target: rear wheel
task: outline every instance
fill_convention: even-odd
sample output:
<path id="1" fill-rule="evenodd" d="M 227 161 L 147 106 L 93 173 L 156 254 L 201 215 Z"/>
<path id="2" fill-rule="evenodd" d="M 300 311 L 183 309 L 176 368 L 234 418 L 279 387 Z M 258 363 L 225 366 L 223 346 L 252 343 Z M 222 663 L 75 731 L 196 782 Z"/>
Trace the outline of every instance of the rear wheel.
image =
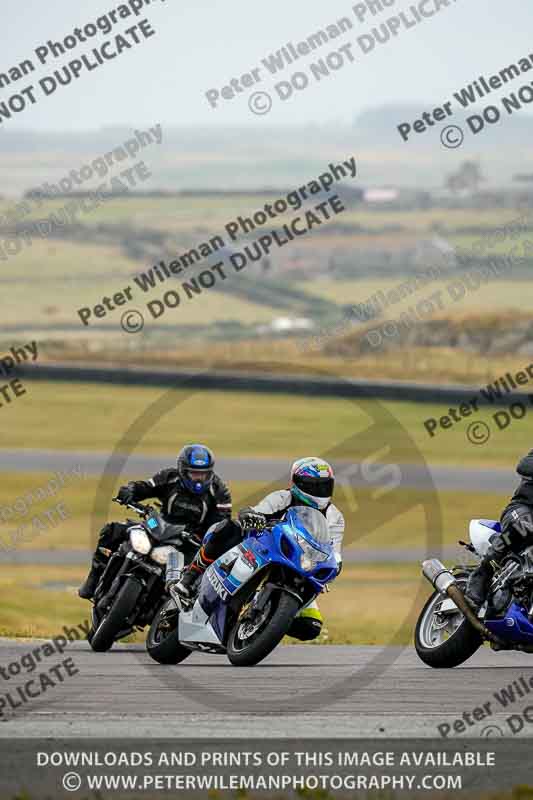
<path id="1" fill-rule="evenodd" d="M 146 642 L 147 651 L 151 658 L 162 664 L 178 664 L 187 658 L 192 651 L 181 644 L 179 638 L 179 628 L 178 624 L 179 612 L 172 601 L 168 601 L 156 613 L 149 630 Z"/>
<path id="2" fill-rule="evenodd" d="M 97 652 L 105 652 L 111 648 L 121 631 L 127 628 L 126 620 L 132 613 L 143 590 L 142 586 L 136 579 L 128 578 L 118 593 L 109 611 L 103 618 L 94 631 L 89 633 L 89 641 L 92 649 Z"/>
<path id="3" fill-rule="evenodd" d="M 296 598 L 280 589 L 277 594 L 272 594 L 261 612 L 253 611 L 253 602 L 242 611 L 236 624 L 230 633 L 227 646 L 227 653 L 229 661 L 235 666 L 251 666 L 258 663 L 271 653 L 287 633 L 294 618 L 298 612 L 300 604 Z"/>
<path id="4" fill-rule="evenodd" d="M 479 632 L 473 628 L 458 609 L 446 611 L 441 610 L 443 604 L 447 598 L 442 596 L 439 592 L 435 592 L 426 603 L 418 621 L 415 632 L 415 646 L 419 657 L 426 664 L 434 668 L 453 668 L 467 661 L 483 644 L 483 640 Z M 459 586 L 464 593 L 468 581 L 463 578 L 458 580 Z"/>

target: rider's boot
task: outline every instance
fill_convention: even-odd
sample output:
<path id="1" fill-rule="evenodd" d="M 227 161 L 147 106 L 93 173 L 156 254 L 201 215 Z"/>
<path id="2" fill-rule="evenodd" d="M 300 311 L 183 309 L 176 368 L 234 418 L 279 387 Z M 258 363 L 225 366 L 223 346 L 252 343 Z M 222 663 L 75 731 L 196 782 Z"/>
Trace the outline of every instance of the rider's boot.
<path id="1" fill-rule="evenodd" d="M 487 555 L 481 562 L 477 568 L 471 574 L 465 594 L 467 600 L 473 608 L 477 611 L 481 608 L 486 601 L 490 585 L 494 572 L 492 564 L 492 559 Z"/>
<path id="2" fill-rule="evenodd" d="M 501 562 L 511 551 L 509 539 L 506 535 L 494 534 L 489 540 L 490 546 L 485 556 L 479 565 L 471 575 L 465 594 L 466 598 L 477 612 L 485 602 L 487 598 L 490 586 L 495 570 Z"/>
<path id="3" fill-rule="evenodd" d="M 214 560 L 206 556 L 204 546 L 198 552 L 193 561 L 186 569 L 176 587 L 177 592 L 186 599 L 190 600 L 196 593 L 196 589 L 202 576 L 207 568 Z"/>
<path id="4" fill-rule="evenodd" d="M 102 558 L 95 555 L 92 560 L 91 568 L 86 579 L 79 589 L 78 594 L 80 598 L 90 600 L 93 598 L 97 587 L 106 565 L 106 562 Z"/>

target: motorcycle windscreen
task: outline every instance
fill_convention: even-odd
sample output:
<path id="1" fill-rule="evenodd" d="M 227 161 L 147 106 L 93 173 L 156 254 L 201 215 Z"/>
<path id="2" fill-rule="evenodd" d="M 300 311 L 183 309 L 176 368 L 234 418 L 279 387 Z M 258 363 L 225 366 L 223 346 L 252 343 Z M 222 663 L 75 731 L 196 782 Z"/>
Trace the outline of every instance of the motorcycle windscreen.
<path id="1" fill-rule="evenodd" d="M 322 513 L 316 509 L 308 506 L 296 506 L 288 510 L 285 520 L 285 523 L 290 525 L 296 533 L 302 535 L 320 550 L 329 555 L 332 544 L 332 539 L 328 522 Z"/>

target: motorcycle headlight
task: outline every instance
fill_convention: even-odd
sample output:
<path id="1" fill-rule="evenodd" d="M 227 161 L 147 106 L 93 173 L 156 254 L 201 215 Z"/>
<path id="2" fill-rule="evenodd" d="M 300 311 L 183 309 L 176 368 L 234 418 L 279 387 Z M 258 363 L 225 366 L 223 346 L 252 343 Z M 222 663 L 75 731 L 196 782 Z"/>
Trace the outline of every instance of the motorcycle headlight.
<path id="1" fill-rule="evenodd" d="M 327 554 L 312 545 L 306 540 L 299 537 L 298 540 L 298 544 L 302 551 L 300 562 L 303 570 L 310 571 L 319 563 L 327 559 Z"/>
<path id="2" fill-rule="evenodd" d="M 175 549 L 170 546 L 161 546 L 155 548 L 151 551 L 150 558 L 156 562 L 161 565 L 166 565 L 168 558 L 169 554 Z"/>
<path id="3" fill-rule="evenodd" d="M 151 551 L 152 545 L 146 532 L 141 529 L 135 529 L 130 532 L 130 541 L 132 546 L 135 551 L 141 554 L 146 555 Z"/>

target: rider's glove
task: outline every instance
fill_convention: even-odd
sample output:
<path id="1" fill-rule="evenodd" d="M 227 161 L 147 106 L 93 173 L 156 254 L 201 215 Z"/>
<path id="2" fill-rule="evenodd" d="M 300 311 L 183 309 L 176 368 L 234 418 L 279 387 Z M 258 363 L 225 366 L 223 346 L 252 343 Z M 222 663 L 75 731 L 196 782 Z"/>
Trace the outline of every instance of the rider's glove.
<path id="1" fill-rule="evenodd" d="M 130 483 L 128 485 L 121 487 L 118 493 L 118 499 L 121 503 L 125 505 L 133 503 L 135 498 L 135 493 L 134 489 Z"/>
<path id="2" fill-rule="evenodd" d="M 243 529 L 250 529 L 263 530 L 266 524 L 266 517 L 262 514 L 257 512 L 252 508 L 248 507 L 241 510 L 238 515 L 238 519 Z"/>

